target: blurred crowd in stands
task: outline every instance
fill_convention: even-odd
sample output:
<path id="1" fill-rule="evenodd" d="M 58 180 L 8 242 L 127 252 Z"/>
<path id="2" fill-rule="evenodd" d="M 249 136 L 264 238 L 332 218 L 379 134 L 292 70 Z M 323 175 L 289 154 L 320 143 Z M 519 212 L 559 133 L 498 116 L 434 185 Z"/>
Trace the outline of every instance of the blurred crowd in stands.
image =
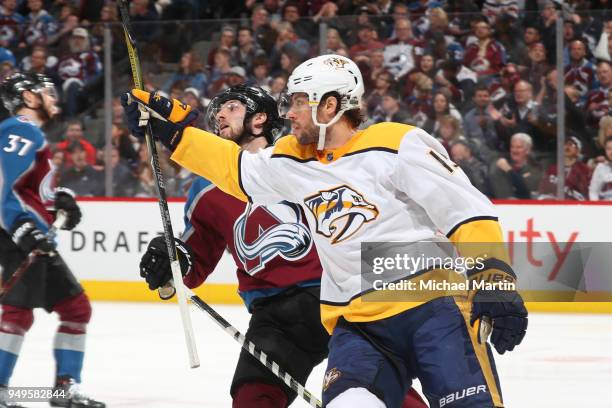
<path id="1" fill-rule="evenodd" d="M 146 88 L 160 90 L 204 112 L 211 97 L 230 86 L 244 83 L 262 86 L 278 99 L 293 68 L 311 56 L 332 53 L 349 56 L 360 65 L 367 90 L 363 103 L 365 125 L 388 120 L 419 126 L 438 138 L 476 187 L 493 199 L 537 199 L 556 198 L 557 84 L 555 24 L 561 13 L 551 0 L 410 0 L 402 1 L 380 0 L 131 0 L 130 13 L 145 68 Z M 109 27 L 112 38 L 113 89 L 118 92 L 129 87 L 129 66 L 115 2 L 102 0 L 0 0 L 0 67 L 3 77 L 16 70 L 43 72 L 55 81 L 62 103 L 61 131 L 52 136 L 55 163 L 60 170 L 58 182 L 85 196 L 105 195 L 104 163 L 112 168 L 114 196 L 155 197 L 155 185 L 148 162 L 146 149 L 126 129 L 117 95 L 113 98 L 111 155 L 105 159 L 102 115 L 104 28 Z M 563 28 L 563 63 L 566 137 L 564 142 L 565 200 L 611 200 L 612 192 L 612 8 L 607 0 L 565 0 Z M 161 157 L 171 196 L 184 196 L 192 176 L 169 161 L 165 152 Z"/>

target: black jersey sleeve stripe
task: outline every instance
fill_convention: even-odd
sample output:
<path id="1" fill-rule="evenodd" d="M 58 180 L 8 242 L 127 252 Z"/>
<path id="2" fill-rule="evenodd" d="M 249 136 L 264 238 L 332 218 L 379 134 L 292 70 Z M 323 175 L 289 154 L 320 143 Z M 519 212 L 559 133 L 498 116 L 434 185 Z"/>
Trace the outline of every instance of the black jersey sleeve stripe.
<path id="1" fill-rule="evenodd" d="M 477 217 L 472 217 L 462 221 L 455 225 L 446 235 L 447 238 L 450 238 L 457 230 L 459 228 L 463 225 L 467 224 L 471 222 L 483 220 L 487 220 L 498 221 L 498 217 L 490 216 L 475 216 Z"/>

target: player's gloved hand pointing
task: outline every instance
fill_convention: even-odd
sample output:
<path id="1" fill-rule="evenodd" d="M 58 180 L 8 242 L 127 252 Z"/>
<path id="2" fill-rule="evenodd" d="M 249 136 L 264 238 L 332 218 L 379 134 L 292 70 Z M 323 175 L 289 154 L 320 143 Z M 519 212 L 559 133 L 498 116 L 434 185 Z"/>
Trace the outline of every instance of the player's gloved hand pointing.
<path id="1" fill-rule="evenodd" d="M 146 125 L 151 123 L 153 136 L 168 148 L 173 151 L 180 142 L 184 129 L 192 124 L 198 118 L 198 112 L 187 105 L 175 99 L 171 100 L 162 96 L 158 91 L 151 93 L 133 88 L 129 93 L 122 95 L 121 100 L 127 119 L 129 129 L 131 133 L 140 138 L 144 138 Z"/>
<path id="2" fill-rule="evenodd" d="M 140 267 L 140 276 L 146 280 L 150 290 L 155 290 L 166 285 L 172 278 L 172 274 L 168 252 L 164 237 L 158 236 L 151 240 L 146 251 L 141 258 Z M 190 272 L 192 267 L 192 252 L 188 245 L 175 237 L 175 244 L 177 251 L 182 275 L 184 276 Z M 171 295 L 163 299 L 173 297 Z"/>
<path id="3" fill-rule="evenodd" d="M 488 290 L 481 289 L 473 293 L 472 302 L 472 311 L 470 324 L 474 324 L 478 320 L 480 325 L 488 323 L 482 318 L 491 319 L 492 323 L 491 342 L 499 354 L 503 354 L 507 351 L 512 351 L 516 346 L 520 344 L 526 333 L 528 322 L 528 314 L 521 296 L 516 290 L 500 290 L 502 289 Z M 510 279 L 508 281 L 516 282 L 514 273 L 501 273 Z M 479 338 L 480 342 L 487 340 Z M 478 333 L 483 333 L 480 329 Z"/>
<path id="4" fill-rule="evenodd" d="M 11 237 L 13 241 L 19 248 L 26 255 L 35 250 L 44 254 L 48 254 L 55 251 L 55 244 L 49 240 L 47 236 L 39 229 L 38 229 L 33 221 L 28 219 L 23 219 L 14 226 L 11 233 Z"/>

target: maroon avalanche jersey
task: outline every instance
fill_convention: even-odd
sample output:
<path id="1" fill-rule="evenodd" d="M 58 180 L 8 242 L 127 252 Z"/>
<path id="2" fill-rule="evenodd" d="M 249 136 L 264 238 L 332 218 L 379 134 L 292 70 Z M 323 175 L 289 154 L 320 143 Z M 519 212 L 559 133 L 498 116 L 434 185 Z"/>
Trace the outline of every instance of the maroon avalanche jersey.
<path id="1" fill-rule="evenodd" d="M 186 285 L 191 288 L 199 286 L 215 268 L 226 247 L 231 252 L 236 265 L 239 284 L 239 292 L 248 308 L 255 299 L 276 294 L 292 286 L 319 286 L 322 270 L 314 244 L 303 213 L 298 205 L 286 201 L 270 206 L 252 206 L 247 215 L 245 203 L 223 192 L 206 180 L 199 176 L 193 183 L 189 191 L 184 215 L 186 227 L 182 238 L 191 248 L 195 256 L 194 267 L 184 279 Z"/>

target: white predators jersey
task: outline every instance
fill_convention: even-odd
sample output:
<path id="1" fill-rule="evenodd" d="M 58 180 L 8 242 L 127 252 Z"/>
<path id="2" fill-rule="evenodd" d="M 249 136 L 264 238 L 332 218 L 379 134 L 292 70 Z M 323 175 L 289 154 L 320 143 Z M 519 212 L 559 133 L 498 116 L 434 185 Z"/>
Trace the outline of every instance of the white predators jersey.
<path id="1" fill-rule="evenodd" d="M 501 237 L 496 213 L 490 201 L 472 185 L 461 169 L 449 160 L 442 145 L 420 128 L 396 123 L 380 123 L 358 132 L 341 148 L 317 152 L 313 145 L 302 146 L 292 135 L 280 139 L 275 145 L 256 154 L 240 152 L 236 162 L 236 175 L 230 169 L 223 172 L 210 170 L 211 165 L 194 162 L 206 151 L 198 147 L 197 136 L 187 133 L 172 158 L 187 168 L 217 182 L 220 188 L 243 199 L 247 197 L 255 203 L 272 204 L 285 200 L 297 203 L 303 207 L 324 270 L 321 287 L 322 321 L 330 333 L 340 315 L 350 321 L 371 321 L 391 316 L 408 309 L 415 304 L 392 302 L 362 302 L 361 242 L 408 242 L 431 241 L 453 236 L 462 229 L 464 238 L 477 242 L 498 241 Z M 218 155 L 234 154 L 222 149 Z M 240 190 L 233 186 L 237 181 Z M 483 223 L 493 224 L 482 228 Z M 482 231 L 492 232 L 484 235 Z"/>

